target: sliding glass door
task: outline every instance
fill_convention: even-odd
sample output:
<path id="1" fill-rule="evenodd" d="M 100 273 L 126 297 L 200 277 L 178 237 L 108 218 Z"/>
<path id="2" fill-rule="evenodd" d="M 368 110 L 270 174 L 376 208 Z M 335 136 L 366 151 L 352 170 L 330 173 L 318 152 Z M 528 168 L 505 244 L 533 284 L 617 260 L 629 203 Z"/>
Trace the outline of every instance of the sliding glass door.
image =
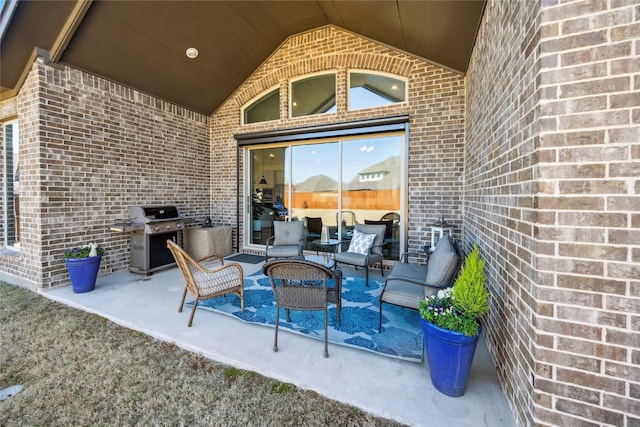
<path id="1" fill-rule="evenodd" d="M 263 244 L 273 233 L 273 221 L 283 220 L 304 221 L 308 239 L 307 249 L 311 249 L 310 241 L 320 237 L 322 226 L 327 226 L 332 238 L 350 239 L 356 222 L 361 223 L 385 224 L 386 228 L 384 253 L 386 259 L 399 259 L 404 220 L 401 215 L 403 200 L 403 177 L 405 173 L 402 158 L 404 150 L 404 133 L 377 136 L 295 143 L 265 147 L 257 146 L 248 148 L 250 162 L 247 180 L 250 184 L 246 191 L 251 194 L 246 216 L 251 226 L 247 228 L 248 241 L 254 244 Z"/>

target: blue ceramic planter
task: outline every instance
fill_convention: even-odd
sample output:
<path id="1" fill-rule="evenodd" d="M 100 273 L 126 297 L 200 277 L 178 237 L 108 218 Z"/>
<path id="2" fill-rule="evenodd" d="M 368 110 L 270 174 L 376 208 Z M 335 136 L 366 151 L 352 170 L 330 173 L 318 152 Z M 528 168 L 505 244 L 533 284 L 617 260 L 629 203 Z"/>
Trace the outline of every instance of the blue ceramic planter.
<path id="1" fill-rule="evenodd" d="M 421 318 L 431 378 L 433 384 L 436 389 L 447 396 L 456 397 L 464 394 L 468 377 L 479 336 L 482 329 L 480 324 L 478 334 L 474 337 L 469 337 L 459 332 L 453 331 L 439 327 Z"/>
<path id="2" fill-rule="evenodd" d="M 91 257 L 74 259 L 72 258 L 65 259 L 66 264 L 74 293 L 84 293 L 94 290 L 102 255 Z"/>

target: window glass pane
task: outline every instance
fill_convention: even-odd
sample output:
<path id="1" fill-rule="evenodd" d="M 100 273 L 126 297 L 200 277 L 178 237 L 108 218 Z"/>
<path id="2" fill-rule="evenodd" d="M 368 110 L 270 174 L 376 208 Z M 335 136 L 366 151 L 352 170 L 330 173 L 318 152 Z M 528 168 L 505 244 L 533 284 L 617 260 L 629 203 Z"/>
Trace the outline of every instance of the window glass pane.
<path id="1" fill-rule="evenodd" d="M 292 219 L 303 220 L 308 236 L 306 243 L 306 249 L 315 249 L 312 242 L 321 238 L 321 231 L 323 226 L 327 226 L 332 239 L 337 238 L 337 232 L 336 213 L 338 205 L 338 172 L 339 144 L 334 142 L 292 146 L 291 176 L 292 187 Z"/>
<path id="2" fill-rule="evenodd" d="M 373 138 L 348 140 L 343 142 L 342 153 L 342 209 L 339 213 L 343 238 L 349 238 L 355 223 L 366 224 L 382 224 L 386 227 L 383 251 L 386 259 L 399 259 L 400 246 L 401 178 L 402 169 L 401 164 L 402 136 L 388 136 Z"/>
<path id="3" fill-rule="evenodd" d="M 250 175 L 249 182 L 251 182 L 251 223 L 252 227 L 251 242 L 255 244 L 265 244 L 267 239 L 273 235 L 273 222 L 286 219 L 289 215 L 284 187 L 285 181 L 285 162 L 287 149 L 282 147 L 274 147 L 251 150 L 251 156 Z"/>
<path id="4" fill-rule="evenodd" d="M 252 195 L 260 194 L 253 198 L 248 214 L 251 236 L 247 241 L 257 245 L 264 245 L 267 239 L 273 235 L 273 222 L 280 220 L 304 221 L 307 234 L 306 250 L 316 250 L 313 241 L 320 238 L 322 226 L 327 226 L 331 239 L 350 240 L 355 223 L 374 223 L 386 225 L 384 252 L 385 259 L 398 260 L 401 249 L 402 229 L 405 219 L 400 217 L 403 172 L 401 158 L 405 138 L 403 134 L 389 135 L 374 137 L 289 144 L 285 147 L 254 147 L 251 152 L 248 181 Z"/>
<path id="5" fill-rule="evenodd" d="M 291 87 L 291 117 L 297 117 L 332 112 L 336 112 L 336 79 L 335 74 L 328 74 L 324 75 L 315 76 L 292 82 Z"/>
<path id="6" fill-rule="evenodd" d="M 4 220 L 6 232 L 4 242 L 7 247 L 20 248 L 20 232 L 19 221 L 20 217 L 19 208 L 19 197 L 20 193 L 19 176 L 19 166 L 18 123 L 16 120 L 15 122 L 7 123 L 4 127 L 5 133 L 4 137 L 5 145 L 4 149 L 5 183 L 5 216 Z"/>
<path id="7" fill-rule="evenodd" d="M 406 85 L 404 80 L 383 75 L 357 72 L 351 72 L 349 75 L 349 109 L 352 110 L 389 105 L 391 104 L 404 102 L 406 99 Z"/>
<path id="8" fill-rule="evenodd" d="M 247 124 L 279 119 L 279 101 L 280 93 L 279 89 L 275 89 L 252 103 L 244 109 L 244 123 Z"/>

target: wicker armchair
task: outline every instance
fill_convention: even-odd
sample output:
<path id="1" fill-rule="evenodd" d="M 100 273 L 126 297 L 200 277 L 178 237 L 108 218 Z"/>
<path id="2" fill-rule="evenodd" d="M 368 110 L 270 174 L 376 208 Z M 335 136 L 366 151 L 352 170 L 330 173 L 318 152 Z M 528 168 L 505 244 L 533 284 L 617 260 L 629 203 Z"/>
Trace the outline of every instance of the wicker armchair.
<path id="1" fill-rule="evenodd" d="M 278 336 L 280 308 L 285 308 L 288 322 L 290 322 L 290 310 L 317 311 L 324 310 L 324 357 L 328 357 L 328 316 L 327 303 L 332 302 L 336 304 L 337 314 L 337 323 L 340 323 L 342 274 L 340 270 L 334 271 L 314 262 L 301 260 L 280 260 L 267 263 L 263 266 L 263 273 L 269 277 L 277 306 L 274 343 L 273 351 L 278 352 Z M 327 286 L 327 280 L 335 280 L 335 286 Z"/>
<path id="2" fill-rule="evenodd" d="M 167 246 L 173 254 L 177 264 L 185 279 L 185 288 L 178 311 L 182 313 L 187 291 L 195 298 L 188 324 L 191 328 L 198 301 L 208 299 L 219 295 L 232 294 L 239 296 L 241 303 L 241 310 L 244 311 L 243 272 L 242 267 L 236 263 L 225 264 L 221 256 L 213 255 L 196 261 L 185 251 L 172 240 L 167 240 Z"/>

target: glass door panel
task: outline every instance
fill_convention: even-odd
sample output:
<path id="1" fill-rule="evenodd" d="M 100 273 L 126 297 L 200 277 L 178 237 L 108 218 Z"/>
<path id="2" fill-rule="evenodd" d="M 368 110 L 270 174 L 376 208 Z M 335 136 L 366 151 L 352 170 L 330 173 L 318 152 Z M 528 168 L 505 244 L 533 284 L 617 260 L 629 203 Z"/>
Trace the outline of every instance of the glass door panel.
<path id="1" fill-rule="evenodd" d="M 270 147 L 268 148 L 256 148 L 251 150 L 249 170 L 250 193 L 251 197 L 249 213 L 251 218 L 251 244 L 265 244 L 267 239 L 273 235 L 273 222 L 277 220 L 284 220 L 289 215 L 286 207 L 285 188 L 285 147 Z"/>
<path id="2" fill-rule="evenodd" d="M 349 238 L 352 232 L 353 225 L 357 222 L 363 224 L 382 224 L 386 225 L 384 253 L 386 259 L 399 259 L 400 245 L 401 179 L 402 169 L 401 158 L 403 135 L 346 140 L 342 145 L 342 178 L 341 209 L 338 216 L 341 224 L 340 230 L 344 238 Z"/>
<path id="3" fill-rule="evenodd" d="M 332 238 L 337 238 L 336 212 L 338 207 L 339 157 L 339 144 L 334 142 L 291 146 L 291 212 L 292 220 L 300 220 L 305 221 L 305 227 L 308 234 L 307 249 L 312 249 L 311 241 L 320 238 L 322 226 L 328 226 L 330 233 L 335 234 Z"/>

